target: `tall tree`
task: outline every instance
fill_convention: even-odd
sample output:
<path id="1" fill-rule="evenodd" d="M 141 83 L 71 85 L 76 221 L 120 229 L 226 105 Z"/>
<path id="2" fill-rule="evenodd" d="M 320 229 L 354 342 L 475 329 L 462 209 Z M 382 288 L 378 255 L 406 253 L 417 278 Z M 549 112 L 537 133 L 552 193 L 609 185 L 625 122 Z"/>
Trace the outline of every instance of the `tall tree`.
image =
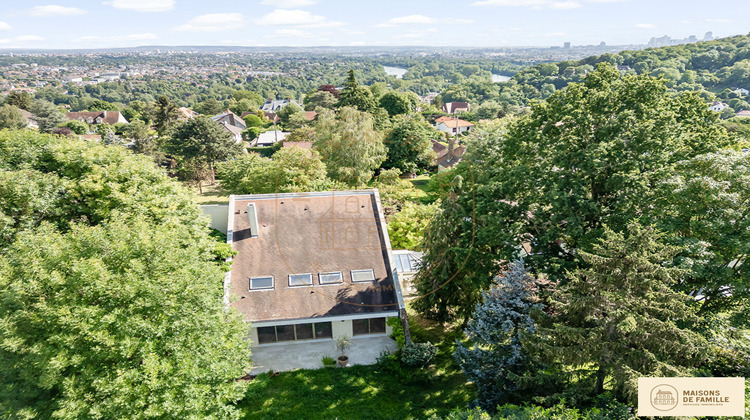
<path id="1" fill-rule="evenodd" d="M 306 98 L 304 104 L 305 110 L 309 111 L 313 111 L 319 107 L 330 109 L 334 108 L 337 102 L 337 98 L 331 93 L 327 91 L 316 91 Z"/>
<path id="2" fill-rule="evenodd" d="M 379 100 L 379 105 L 387 111 L 390 116 L 402 114 L 409 114 L 415 112 L 415 104 L 412 102 L 407 94 L 391 90 L 384 94 Z"/>
<path id="3" fill-rule="evenodd" d="M 706 345 L 705 340 L 689 328 L 697 321 L 696 304 L 689 295 L 672 290 L 672 286 L 681 280 L 685 271 L 669 266 L 670 262 L 679 251 L 677 247 L 662 244 L 663 235 L 655 233 L 653 229 L 636 223 L 628 225 L 626 233 L 618 233 L 606 228 L 602 239 L 594 245 L 593 253 L 578 251 L 589 267 L 576 270 L 567 282 L 553 294 L 549 316 L 538 320 L 540 337 L 537 344 L 540 357 L 567 366 L 579 379 L 575 386 L 577 394 L 593 396 L 603 394 L 608 379 L 610 388 L 617 397 L 635 402 L 638 376 L 681 376 L 689 373 L 689 369 L 699 364 L 705 355 Z"/>
<path id="4" fill-rule="evenodd" d="M 40 132 L 48 133 L 52 132 L 58 125 L 66 121 L 65 115 L 62 110 L 50 102 L 42 100 L 35 100 L 30 111 L 33 115 L 33 119 L 38 124 Z"/>
<path id="5" fill-rule="evenodd" d="M 198 116 L 179 126 L 165 145 L 168 152 L 191 164 L 207 165 L 212 182 L 215 178 L 214 165 L 242 153 L 242 145 L 236 143 L 232 135 L 213 120 L 205 116 Z"/>
<path id="6" fill-rule="evenodd" d="M 353 70 L 349 70 L 347 82 L 346 81 L 344 90 L 340 93 L 339 98 L 338 107 L 352 107 L 364 112 L 372 112 L 376 107 L 376 103 L 370 90 L 363 86 L 360 86 L 356 80 Z"/>
<path id="7" fill-rule="evenodd" d="M 368 181 L 372 178 L 374 170 L 380 167 L 386 156 L 386 151 L 382 141 L 382 134 L 373 129 L 373 116 L 350 107 L 345 107 L 339 110 L 338 117 L 331 111 L 325 111 L 320 113 L 317 118 L 314 145 L 315 150 L 319 152 L 331 178 L 354 186 L 358 186 Z"/>
<path id="8" fill-rule="evenodd" d="M 455 353 L 455 357 L 464 373 L 477 387 L 477 405 L 489 411 L 493 411 L 500 405 L 510 402 L 519 402 L 523 397 L 523 391 L 529 392 L 518 380 L 534 364 L 523 345 L 526 336 L 534 333 L 536 328 L 532 315 L 533 310 L 539 310 L 543 306 L 539 303 L 537 281 L 526 273 L 522 260 L 509 265 L 501 275 L 495 278 L 492 287 L 482 294 L 482 300 L 475 308 L 465 332 L 470 344 L 458 343 Z"/>
<path id="9" fill-rule="evenodd" d="M 11 129 L 18 129 L 25 128 L 27 124 L 25 119 L 19 108 L 12 105 L 6 104 L 1 106 L 0 107 L 0 129 L 6 128 Z"/>
<path id="10" fill-rule="evenodd" d="M 21 109 L 25 110 L 30 111 L 33 104 L 33 101 L 30 94 L 24 91 L 12 91 L 8 93 L 5 99 L 5 104 L 15 106 Z"/>
<path id="11" fill-rule="evenodd" d="M 428 168 L 432 163 L 433 154 L 431 139 L 438 137 L 439 133 L 426 124 L 423 120 L 412 118 L 398 118 L 389 132 L 385 136 L 384 143 L 387 148 L 387 157 L 383 167 L 390 168 L 398 168 L 405 173 L 414 173 L 417 168 Z"/>
<path id="12" fill-rule="evenodd" d="M 177 123 L 179 117 L 177 104 L 173 103 L 167 96 L 161 95 L 153 106 L 153 119 L 154 127 L 160 137 L 164 137 L 170 135 Z"/>

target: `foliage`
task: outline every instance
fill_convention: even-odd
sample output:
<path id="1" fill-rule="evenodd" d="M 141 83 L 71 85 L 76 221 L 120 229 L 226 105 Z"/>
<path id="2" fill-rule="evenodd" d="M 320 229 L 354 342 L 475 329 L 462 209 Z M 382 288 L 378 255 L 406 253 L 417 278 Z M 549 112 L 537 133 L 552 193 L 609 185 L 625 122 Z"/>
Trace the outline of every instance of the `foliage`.
<path id="1" fill-rule="evenodd" d="M 277 111 L 277 115 L 283 124 L 288 124 L 293 116 L 300 114 L 304 117 L 304 111 L 301 107 L 294 103 L 290 103 Z"/>
<path id="2" fill-rule="evenodd" d="M 509 402 L 517 402 L 527 400 L 529 392 L 528 385 L 524 386 L 519 379 L 528 371 L 532 371 L 536 368 L 523 347 L 525 336 L 534 333 L 536 328 L 531 313 L 542 308 L 538 300 L 538 289 L 535 279 L 528 275 L 522 261 L 517 261 L 508 265 L 507 269 L 499 276 L 495 278 L 493 286 L 482 294 L 482 302 L 477 305 L 466 330 L 466 336 L 471 345 L 458 344 L 455 356 L 465 375 L 477 385 L 477 406 L 493 412 L 498 405 Z"/>
<path id="3" fill-rule="evenodd" d="M 331 92 L 325 91 L 316 91 L 306 98 L 304 103 L 304 107 L 306 111 L 314 111 L 319 107 L 329 109 L 334 109 L 335 105 L 337 104 L 338 100 Z"/>
<path id="4" fill-rule="evenodd" d="M 420 251 L 424 248 L 422 247 L 424 233 L 433 217 L 438 211 L 439 207 L 439 203 L 427 204 L 420 204 L 410 201 L 406 201 L 400 211 L 391 217 L 388 223 L 389 236 L 394 249 L 406 249 Z"/>
<path id="5" fill-rule="evenodd" d="M 223 163 L 218 166 L 218 174 L 223 188 L 232 194 L 254 194 L 282 192 L 320 191 L 330 189 L 333 185 L 326 177 L 326 169 L 317 152 L 296 147 L 282 148 L 269 158 L 264 158 L 255 153 L 248 153 L 237 159 Z"/>
<path id="6" fill-rule="evenodd" d="M 410 95 L 391 90 L 384 94 L 379 100 L 379 105 L 387 111 L 390 116 L 405 114 L 410 114 L 415 111 L 416 103 L 412 99 Z"/>
<path id="7" fill-rule="evenodd" d="M 20 129 L 25 128 L 27 124 L 25 119 L 19 108 L 13 105 L 6 104 L 1 106 L 0 107 L 0 129 Z"/>
<path id="8" fill-rule="evenodd" d="M 315 130 L 314 148 L 319 152 L 331 178 L 348 184 L 352 186 L 358 186 L 372 179 L 373 171 L 379 167 L 386 158 L 386 151 L 382 141 L 382 135 L 373 128 L 373 119 L 371 115 L 346 106 L 340 110 L 337 117 L 332 111 L 322 110 L 318 115 Z"/>
<path id="9" fill-rule="evenodd" d="M 551 299 L 549 318 L 540 318 L 539 339 L 533 346 L 541 359 L 567 366 L 578 379 L 572 392 L 581 398 L 604 393 L 605 379 L 609 382 L 614 396 L 623 401 L 635 402 L 638 376 L 684 376 L 704 359 L 706 354 L 706 342 L 700 335 L 690 329 L 697 321 L 695 304 L 689 295 L 674 291 L 670 287 L 681 279 L 684 271 L 666 264 L 680 251 L 675 247 L 662 244 L 663 235 L 655 233 L 652 229 L 632 223 L 625 234 L 606 229 L 603 238 L 595 245 L 593 253 L 579 251 L 588 268 L 573 271 L 569 282 L 556 290 Z"/>
<path id="10" fill-rule="evenodd" d="M 75 225 L 68 233 L 60 234 L 48 223 L 22 233 L 0 261 L 0 326 L 0 366 L 0 406 L 5 415 L 25 417 L 99 418 L 148 417 L 234 417 L 235 411 L 230 404 L 242 396 L 243 386 L 235 380 L 249 369 L 249 348 L 245 340 L 248 330 L 240 316 L 226 313 L 222 300 L 222 270 L 212 262 L 209 243 L 189 241 L 178 223 L 155 225 L 138 218 L 130 220 L 126 214 L 117 214 L 113 221 L 94 227 Z"/>
<path id="11" fill-rule="evenodd" d="M 88 124 L 82 121 L 78 120 L 71 120 L 63 123 L 59 126 L 70 128 L 75 134 L 79 135 L 83 135 L 88 133 L 90 129 Z"/>
<path id="12" fill-rule="evenodd" d="M 213 167 L 215 163 L 224 161 L 241 153 L 242 146 L 236 143 L 232 135 L 206 116 L 198 116 L 179 126 L 165 145 L 167 151 L 183 160 L 197 164 L 204 164 L 209 166 L 209 170 L 213 176 L 214 171 Z"/>
<path id="13" fill-rule="evenodd" d="M 22 91 L 11 91 L 6 95 L 4 102 L 7 105 L 14 106 L 20 109 L 30 111 L 33 105 L 33 101 L 31 96 L 28 92 Z"/>
<path id="14" fill-rule="evenodd" d="M 264 125 L 264 123 L 261 118 L 257 115 L 253 114 L 249 114 L 242 118 L 245 122 L 248 128 L 255 127 L 260 127 Z"/>
<path id="15" fill-rule="evenodd" d="M 404 327 L 401 321 L 400 317 L 388 317 L 386 320 L 387 325 L 392 328 L 392 333 L 390 337 L 397 343 L 399 349 L 403 348 L 405 342 L 405 338 Z"/>
<path id="16" fill-rule="evenodd" d="M 332 357 L 328 356 L 324 356 L 321 361 L 324 366 L 328 366 L 335 365 L 337 360 Z"/>
<path id="17" fill-rule="evenodd" d="M 351 344 L 351 340 L 349 337 L 345 335 L 340 335 L 342 336 L 338 336 L 335 340 L 335 346 L 337 350 L 342 356 L 345 355 L 346 350 L 350 349 Z"/>
<path id="18" fill-rule="evenodd" d="M 165 95 L 160 95 L 153 107 L 153 125 L 159 136 L 164 137 L 169 136 L 175 128 L 178 122 L 179 114 L 178 110 L 179 106 L 172 101 Z"/>
<path id="19" fill-rule="evenodd" d="M 339 99 L 337 106 L 340 108 L 351 107 L 363 112 L 371 112 L 376 108 L 376 103 L 370 90 L 365 87 L 359 85 L 355 77 L 353 70 L 349 70 L 348 78 L 345 84 L 345 88 L 340 92 Z"/>
<path id="20" fill-rule="evenodd" d="M 401 360 L 404 365 L 410 367 L 423 367 L 430 364 L 437 353 L 437 349 L 435 345 L 431 343 L 416 343 L 412 342 L 403 346 L 401 350 Z"/>
<path id="21" fill-rule="evenodd" d="M 385 137 L 384 142 L 387 149 L 387 157 L 383 165 L 387 168 L 391 168 L 395 167 L 401 169 L 403 173 L 414 173 L 417 168 L 425 169 L 431 165 L 434 154 L 432 150 L 432 146 L 431 139 L 436 138 L 440 135 L 424 121 L 413 118 L 398 118 Z"/>
<path id="22" fill-rule="evenodd" d="M 42 100 L 35 100 L 32 105 L 30 111 L 33 115 L 33 118 L 39 127 L 39 132 L 48 133 L 55 129 L 60 124 L 66 121 L 64 113 L 56 106 L 52 103 Z"/>
<path id="23" fill-rule="evenodd" d="M 448 420 L 540 420 L 544 419 L 567 420 L 634 420 L 638 418 L 634 413 L 634 408 L 614 402 L 605 406 L 582 410 L 569 407 L 564 402 L 548 408 L 532 405 L 521 406 L 509 404 L 498 407 L 496 413 L 491 414 L 479 408 L 458 410 L 441 419 Z M 433 420 L 439 419 L 433 416 Z"/>

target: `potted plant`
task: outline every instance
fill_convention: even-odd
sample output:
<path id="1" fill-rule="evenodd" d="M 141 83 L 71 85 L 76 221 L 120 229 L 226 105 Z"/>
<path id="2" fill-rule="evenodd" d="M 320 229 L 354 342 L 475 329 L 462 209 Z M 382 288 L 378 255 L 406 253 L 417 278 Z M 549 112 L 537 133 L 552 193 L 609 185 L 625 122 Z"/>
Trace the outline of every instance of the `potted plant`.
<path id="1" fill-rule="evenodd" d="M 336 349 L 339 351 L 340 355 L 337 360 L 338 366 L 342 367 L 346 367 L 348 364 L 348 356 L 345 355 L 346 350 L 351 346 L 351 342 L 349 338 L 345 335 L 339 336 L 336 340 Z"/>
<path id="2" fill-rule="evenodd" d="M 336 359 L 333 359 L 335 358 L 328 356 L 326 356 L 322 358 L 322 360 L 323 366 L 327 368 L 334 367 L 336 364 Z"/>

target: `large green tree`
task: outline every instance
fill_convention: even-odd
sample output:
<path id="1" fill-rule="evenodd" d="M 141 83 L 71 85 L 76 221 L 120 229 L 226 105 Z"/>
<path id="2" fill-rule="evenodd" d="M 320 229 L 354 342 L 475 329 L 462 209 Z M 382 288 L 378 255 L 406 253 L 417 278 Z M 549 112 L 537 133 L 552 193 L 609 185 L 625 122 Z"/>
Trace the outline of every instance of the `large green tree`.
<path id="1" fill-rule="evenodd" d="M 6 104 L 1 106 L 0 107 L 0 129 L 6 128 L 13 129 L 18 129 L 25 128 L 27 124 L 25 119 L 19 108 L 12 105 Z"/>
<path id="2" fill-rule="evenodd" d="M 431 139 L 439 137 L 439 133 L 428 125 L 422 120 L 414 118 L 398 118 L 390 130 L 385 136 L 384 143 L 387 148 L 387 157 L 383 165 L 387 168 L 398 168 L 405 173 L 414 173 L 417 168 L 426 168 L 431 165 L 433 156 Z"/>
<path id="3" fill-rule="evenodd" d="M 416 104 L 412 99 L 411 95 L 391 90 L 384 94 L 379 100 L 379 105 L 387 111 L 389 115 L 409 114 L 414 112 Z"/>
<path id="4" fill-rule="evenodd" d="M 40 132 L 48 133 L 52 132 L 60 124 L 66 121 L 65 115 L 61 109 L 50 102 L 42 100 L 35 100 L 32 105 L 30 111 L 33 115 L 33 119 L 38 124 Z"/>
<path id="5" fill-rule="evenodd" d="M 28 92 L 22 91 L 12 91 L 8 93 L 5 99 L 5 104 L 15 106 L 21 109 L 25 110 L 30 111 L 33 104 L 32 96 Z"/>
<path id="6" fill-rule="evenodd" d="M 628 226 L 624 234 L 605 229 L 603 236 L 594 246 L 592 253 L 579 251 L 582 259 L 589 265 L 572 273 L 568 282 L 554 292 L 547 317 L 539 319 L 539 338 L 533 346 L 542 360 L 559 363 L 577 380 L 567 383 L 580 397 L 601 395 L 607 388 L 619 398 L 635 403 L 638 376 L 681 376 L 690 374 L 690 369 L 700 364 L 707 349 L 705 339 L 690 329 L 698 319 L 696 315 L 697 304 L 689 295 L 671 289 L 685 274 L 684 270 L 670 266 L 671 261 L 679 251 L 677 247 L 661 244 L 664 236 L 634 222 Z"/>
<path id="7" fill-rule="evenodd" d="M 177 125 L 179 116 L 178 105 L 172 101 L 166 96 L 162 94 L 152 106 L 152 118 L 154 127 L 160 137 L 165 137 L 170 135 Z"/>
<path id="8" fill-rule="evenodd" d="M 214 165 L 218 162 L 222 162 L 242 153 L 242 145 L 236 143 L 233 135 L 207 116 L 199 116 L 191 119 L 177 128 L 166 144 L 167 152 L 173 154 L 188 165 L 206 165 L 213 181 L 215 174 Z"/>
<path id="9" fill-rule="evenodd" d="M 339 96 L 338 107 L 352 107 L 364 112 L 373 112 L 376 107 L 376 103 L 371 91 L 365 87 L 358 84 L 353 70 L 349 70 L 348 77 L 344 87 Z"/>
<path id="10" fill-rule="evenodd" d="M 324 110 L 318 115 L 315 130 L 314 148 L 319 152 L 331 178 L 354 186 L 358 186 L 368 181 L 372 178 L 375 169 L 379 168 L 386 157 L 386 150 L 382 140 L 382 134 L 375 130 L 373 126 L 374 121 L 371 115 L 349 107 L 343 107 L 336 116 L 332 111 Z"/>

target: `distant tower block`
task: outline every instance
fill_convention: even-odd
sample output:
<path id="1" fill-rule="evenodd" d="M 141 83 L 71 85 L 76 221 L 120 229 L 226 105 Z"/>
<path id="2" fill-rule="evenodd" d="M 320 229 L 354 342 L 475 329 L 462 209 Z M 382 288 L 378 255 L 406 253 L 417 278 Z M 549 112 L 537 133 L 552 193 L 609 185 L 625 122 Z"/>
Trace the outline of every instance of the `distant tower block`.
<path id="1" fill-rule="evenodd" d="M 570 49 L 571 47 L 571 42 L 566 42 L 565 41 L 563 49 L 564 48 L 565 49 Z"/>
<path id="2" fill-rule="evenodd" d="M 606 47 L 606 42 L 602 41 L 603 42 L 600 42 L 599 46 L 602 47 Z"/>
<path id="3" fill-rule="evenodd" d="M 713 33 L 711 31 L 707 31 L 709 32 L 706 32 L 704 37 L 704 41 L 710 41 L 714 40 Z"/>

